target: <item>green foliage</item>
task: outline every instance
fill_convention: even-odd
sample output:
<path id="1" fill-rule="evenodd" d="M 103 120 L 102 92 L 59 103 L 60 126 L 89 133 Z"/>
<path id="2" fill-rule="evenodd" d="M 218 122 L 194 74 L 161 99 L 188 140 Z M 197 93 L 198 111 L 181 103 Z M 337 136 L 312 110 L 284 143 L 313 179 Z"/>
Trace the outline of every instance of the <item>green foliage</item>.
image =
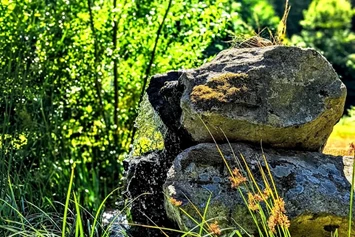
<path id="1" fill-rule="evenodd" d="M 352 10 L 350 2 L 347 0 L 313 0 L 305 14 L 305 17 L 301 24 L 305 30 L 326 30 L 328 29 L 332 31 L 341 30 L 349 30 L 351 23 L 351 19 L 353 15 L 354 11 Z"/>
<path id="2" fill-rule="evenodd" d="M 164 147 L 163 133 L 164 135 L 166 131 L 166 128 L 160 118 L 156 113 L 151 105 L 148 100 L 147 94 L 146 93 L 140 106 L 138 115 L 136 120 L 135 125 L 138 129 L 137 135 L 135 140 L 133 143 L 133 150 L 132 155 L 137 156 L 153 150 L 162 150 Z"/>
<path id="3" fill-rule="evenodd" d="M 8 197 L 8 193 L 14 192 L 12 203 L 22 202 L 23 210 L 30 212 L 34 209 L 27 205 L 26 200 L 43 208 L 56 201 L 64 203 L 72 164 L 76 162 L 76 167 L 73 185 L 78 201 L 90 210 L 96 210 L 102 198 L 119 185 L 122 172 L 121 160 L 129 150 L 133 139 L 134 120 L 137 114 L 136 108 L 143 90 L 144 80 L 152 74 L 185 67 L 189 68 L 198 66 L 217 51 L 209 50 L 228 46 L 227 44 L 220 45 L 222 39 L 226 38 L 228 34 L 230 12 L 223 9 L 230 9 L 227 0 L 184 1 L 180 0 L 176 1 L 168 8 L 168 2 L 140 0 L 136 1 L 118 0 L 86 1 L 72 0 L 45 1 L 37 0 L 13 1 L 1 0 L 0 9 L 0 77 L 2 81 L 0 85 L 0 145 L 0 198 Z M 158 40 L 156 35 L 167 9 L 168 13 Z M 0 209 L 0 216 L 12 217 L 12 210 Z M 12 181 L 11 190 L 8 184 L 7 179 Z M 233 19 L 241 23 L 236 14 Z M 243 22 L 240 32 L 246 28 Z M 157 45 L 153 59 L 153 47 Z M 147 67 L 152 60 L 151 68 Z"/>
<path id="4" fill-rule="evenodd" d="M 312 47 L 322 52 L 327 59 L 332 63 L 335 69 L 341 77 L 343 81 L 347 84 L 349 95 L 352 96 L 355 87 L 352 85 L 355 79 L 355 35 L 351 30 L 351 22 L 354 12 L 349 1 L 345 0 L 314 0 L 311 4 L 308 10 L 304 12 L 304 19 L 300 24 L 305 28 L 301 31 L 300 35 L 292 37 L 292 42 L 297 45 L 305 47 Z"/>
<path id="5" fill-rule="evenodd" d="M 203 55 L 207 58 L 216 54 L 222 50 L 230 47 L 232 43 L 241 42 L 253 36 L 258 35 L 265 38 L 272 38 L 269 32 L 275 33 L 280 19 L 276 14 L 274 10 L 267 0 L 254 0 L 250 1 L 248 0 L 238 1 L 228 0 L 224 6 L 224 10 L 223 14 L 227 16 L 228 20 L 226 23 L 225 29 L 216 37 L 214 37 L 213 41 L 205 50 Z"/>
<path id="6" fill-rule="evenodd" d="M 278 24 L 280 19 L 276 14 L 271 4 L 266 0 L 245 0 L 232 3 L 232 6 L 235 12 L 240 12 L 242 19 L 249 25 L 258 33 L 266 27 L 270 28 L 270 30 L 276 30 Z"/>
<path id="7" fill-rule="evenodd" d="M 299 34 L 299 33 L 302 29 L 302 27 L 299 22 L 303 20 L 303 11 L 307 9 L 312 1 L 313 0 L 289 0 L 289 3 L 291 7 L 287 23 L 287 33 L 289 37 L 290 37 L 295 34 Z M 277 0 L 268 0 L 273 6 L 279 17 L 282 17 L 284 12 L 285 1 Z"/>

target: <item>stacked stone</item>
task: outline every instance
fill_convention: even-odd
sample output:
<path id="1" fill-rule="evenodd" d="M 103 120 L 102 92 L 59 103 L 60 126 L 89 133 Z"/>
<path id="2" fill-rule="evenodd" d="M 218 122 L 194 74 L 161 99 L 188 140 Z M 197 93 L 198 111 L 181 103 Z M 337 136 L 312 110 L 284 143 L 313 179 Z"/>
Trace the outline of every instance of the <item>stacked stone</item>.
<path id="1" fill-rule="evenodd" d="M 265 165 L 261 159 L 264 154 L 271 168 L 279 193 L 285 201 L 288 217 L 292 220 L 291 225 L 292 236 L 322 236 L 336 227 L 342 232 L 347 229 L 346 217 L 350 194 L 350 186 L 344 175 L 343 159 L 320 154 L 335 124 L 342 116 L 346 94 L 346 89 L 329 62 L 317 52 L 311 49 L 303 49 L 295 47 L 273 46 L 260 48 L 234 48 L 223 51 L 211 61 L 196 69 L 171 72 L 153 77 L 147 91 L 151 104 L 168 130 L 165 136 L 165 150 L 159 153 L 155 152 L 128 161 L 130 179 L 128 190 L 132 199 L 145 191 L 153 193 L 154 198 L 140 198 L 133 209 L 133 219 L 143 224 L 152 224 L 145 215 L 150 216 L 157 225 L 174 227 L 174 221 L 182 231 L 192 229 L 196 224 L 171 203 L 171 199 L 180 201 L 183 209 L 198 219 L 198 215 L 192 206 L 191 202 L 202 211 L 210 197 L 207 218 L 216 218 L 222 228 L 236 226 L 235 221 L 252 234 L 256 231 L 248 214 L 248 210 L 237 190 L 231 188 L 228 170 L 216 147 L 218 143 L 230 167 L 236 166 L 242 155 L 255 175 L 260 186 L 264 185 L 257 164 Z M 154 180 L 154 185 L 143 185 L 147 177 Z M 158 232 L 151 233 L 159 237 Z"/>

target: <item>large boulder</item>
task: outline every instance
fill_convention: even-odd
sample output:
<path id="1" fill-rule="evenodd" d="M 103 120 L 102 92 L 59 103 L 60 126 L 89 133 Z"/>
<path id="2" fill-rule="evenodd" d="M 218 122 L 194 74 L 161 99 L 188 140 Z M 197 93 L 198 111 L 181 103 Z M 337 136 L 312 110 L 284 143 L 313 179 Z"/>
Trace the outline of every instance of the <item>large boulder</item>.
<path id="1" fill-rule="evenodd" d="M 291 220 L 290 230 L 293 237 L 321 237 L 330 236 L 330 232 L 338 228 L 340 237 L 347 233 L 347 222 L 350 194 L 350 185 L 344 174 L 344 166 L 341 157 L 335 157 L 315 152 L 307 152 L 277 149 L 264 149 L 264 155 L 271 169 L 278 192 L 285 202 L 286 214 Z M 241 197 L 239 190 L 231 187 L 230 174 L 214 143 L 202 143 L 187 149 L 178 155 L 168 173 L 167 179 L 164 185 L 165 198 L 165 207 L 169 217 L 176 221 L 181 229 L 186 231 L 195 227 L 196 223 L 181 210 L 182 209 L 199 222 L 202 220 L 196 211 L 196 207 L 203 214 L 210 197 L 211 199 L 207 211 L 206 220 L 213 218 L 218 221 L 221 228 L 236 227 L 241 226 L 251 234 L 256 234 L 256 228 L 250 215 L 246 205 Z M 260 147 L 248 144 L 238 143 L 224 144 L 219 146 L 230 168 L 238 167 L 239 162 L 243 163 L 240 156 L 243 155 L 261 190 L 265 187 L 258 165 L 259 162 L 266 172 Z M 251 189 L 244 184 L 239 187 L 246 198 Z M 346 168 L 348 173 L 351 168 L 349 164 Z M 178 208 L 176 203 L 181 204 Z"/>
<path id="2" fill-rule="evenodd" d="M 223 51 L 210 62 L 196 69 L 174 72 L 153 77 L 150 86 L 147 91 L 149 99 L 165 124 L 180 137 L 186 144 L 190 144 L 213 141 L 211 136 L 201 121 L 202 120 L 207 124 L 212 134 L 217 141 L 224 141 L 226 135 L 230 141 L 247 141 L 257 143 L 262 142 L 275 147 L 303 149 L 314 151 L 322 149 L 335 124 L 342 115 L 346 94 L 346 89 L 328 61 L 315 50 L 281 46 L 272 46 L 261 48 L 234 48 Z"/>

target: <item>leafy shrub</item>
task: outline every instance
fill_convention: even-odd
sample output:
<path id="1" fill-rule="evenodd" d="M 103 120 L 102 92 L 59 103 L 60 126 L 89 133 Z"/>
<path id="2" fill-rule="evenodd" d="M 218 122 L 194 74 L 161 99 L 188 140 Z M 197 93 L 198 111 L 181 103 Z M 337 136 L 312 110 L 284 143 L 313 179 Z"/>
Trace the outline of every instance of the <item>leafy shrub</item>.
<path id="1" fill-rule="evenodd" d="M 196 67 L 209 58 L 214 52 L 206 50 L 218 40 L 225 38 L 230 14 L 226 10 L 229 4 L 227 0 L 183 1 L 166 2 L 141 0 L 135 1 L 119 0 L 115 1 L 73 0 L 43 1 L 39 0 L 7 1 L 3 0 L 0 6 L 0 77 L 2 81 L 0 89 L 1 152 L 0 150 L 1 187 L 6 187 L 8 178 L 12 180 L 15 196 L 38 204 L 45 198 L 57 200 L 63 202 L 72 163 L 77 163 L 73 185 L 78 194 L 78 201 L 90 209 L 96 209 L 101 197 L 106 196 L 110 190 L 118 186 L 122 172 L 121 161 L 129 149 L 133 139 L 134 121 L 137 114 L 137 106 L 150 75 L 174 69 Z M 3 198 L 11 190 L 4 188 L 0 193 Z M 156 34 L 161 27 L 159 39 Z M 166 12 L 166 19 L 162 24 Z"/>
<path id="2" fill-rule="evenodd" d="M 337 72 L 348 87 L 348 98 L 354 98 L 355 94 L 355 61 L 355 35 L 351 30 L 351 22 L 354 12 L 349 1 L 345 0 L 313 0 L 308 10 L 304 12 L 304 20 L 300 22 L 303 28 L 300 34 L 292 37 L 292 42 L 298 46 L 311 47 L 316 49 L 323 53 L 326 58 L 330 61 Z"/>
<path id="3" fill-rule="evenodd" d="M 275 11 L 270 3 L 266 0 L 245 0 L 241 1 L 232 3 L 232 7 L 234 10 L 234 12 L 240 12 L 242 19 L 251 27 L 259 33 L 263 28 L 267 27 L 272 30 L 276 30 L 276 28 L 280 20 L 280 18 L 276 15 Z"/>
<path id="4" fill-rule="evenodd" d="M 309 6 L 312 0 L 301 0 L 303 1 L 295 0 L 289 0 L 289 3 L 291 7 L 287 23 L 287 33 L 289 37 L 290 37 L 295 34 L 299 34 L 299 33 L 302 29 L 302 27 L 299 22 L 303 20 L 303 11 L 307 9 Z M 284 4 L 280 4 L 280 0 L 269 0 L 269 1 L 273 6 L 276 12 L 279 17 L 282 17 L 284 12 Z"/>

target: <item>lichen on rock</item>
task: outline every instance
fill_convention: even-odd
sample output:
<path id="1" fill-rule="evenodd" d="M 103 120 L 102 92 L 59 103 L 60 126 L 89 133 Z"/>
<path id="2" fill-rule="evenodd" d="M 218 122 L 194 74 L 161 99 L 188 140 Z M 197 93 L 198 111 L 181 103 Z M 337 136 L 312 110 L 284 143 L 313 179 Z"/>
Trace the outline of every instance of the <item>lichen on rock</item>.
<path id="1" fill-rule="evenodd" d="M 207 80 L 206 84 L 202 85 L 198 85 L 194 87 L 191 93 L 191 99 L 193 103 L 199 104 L 200 108 L 204 104 L 215 103 L 216 105 L 219 103 L 231 103 L 235 102 L 240 98 L 249 90 L 246 85 L 245 80 L 248 80 L 248 75 L 244 73 L 237 73 L 228 72 L 216 75 Z"/>
<path id="2" fill-rule="evenodd" d="M 340 233 L 346 233 L 347 223 L 350 184 L 346 179 L 343 170 L 351 170 L 350 166 L 344 167 L 342 159 L 316 152 L 306 152 L 290 150 L 270 149 L 265 149 L 263 154 L 259 147 L 242 143 L 233 143 L 231 144 L 219 144 L 220 150 L 230 167 L 238 166 L 237 160 L 243 156 L 259 187 L 262 191 L 264 182 L 259 169 L 259 164 L 266 170 L 262 156 L 265 156 L 273 176 L 279 194 L 285 202 L 286 215 L 291 219 L 291 235 L 298 237 L 305 236 L 306 230 L 312 226 L 312 234 L 306 235 L 313 237 L 323 237 L 328 227 L 338 225 Z M 202 143 L 185 150 L 179 154 L 174 161 L 164 185 L 164 191 L 166 196 L 165 205 L 169 217 L 176 221 L 181 229 L 188 230 L 196 225 L 188 215 L 199 220 L 199 215 L 196 211 L 196 207 L 203 214 L 207 202 L 209 204 L 206 219 L 214 218 L 219 221 L 221 228 L 236 227 L 236 222 L 251 234 L 257 234 L 257 229 L 246 205 L 238 190 L 232 188 L 229 172 L 215 144 L 211 143 Z M 182 201 L 180 208 L 173 207 L 168 200 L 170 196 Z M 245 197 L 251 191 L 245 184 L 239 186 Z M 182 213 L 179 208 L 184 209 L 189 215 Z"/>
<path id="3" fill-rule="evenodd" d="M 211 142 L 212 138 L 201 122 L 201 117 L 210 128 L 210 130 L 216 141 L 226 141 L 221 129 L 230 141 L 247 141 L 255 143 L 262 141 L 272 146 L 311 150 L 321 150 L 332 130 L 333 125 L 338 121 L 342 114 L 346 95 L 346 89 L 329 63 L 323 56 L 311 49 L 302 49 L 295 47 L 274 46 L 270 47 L 258 48 L 231 49 L 223 51 L 210 62 L 198 68 L 189 70 L 181 74 L 177 82 L 185 87 L 179 101 L 182 112 L 180 120 L 181 127 L 189 133 L 195 142 Z"/>

